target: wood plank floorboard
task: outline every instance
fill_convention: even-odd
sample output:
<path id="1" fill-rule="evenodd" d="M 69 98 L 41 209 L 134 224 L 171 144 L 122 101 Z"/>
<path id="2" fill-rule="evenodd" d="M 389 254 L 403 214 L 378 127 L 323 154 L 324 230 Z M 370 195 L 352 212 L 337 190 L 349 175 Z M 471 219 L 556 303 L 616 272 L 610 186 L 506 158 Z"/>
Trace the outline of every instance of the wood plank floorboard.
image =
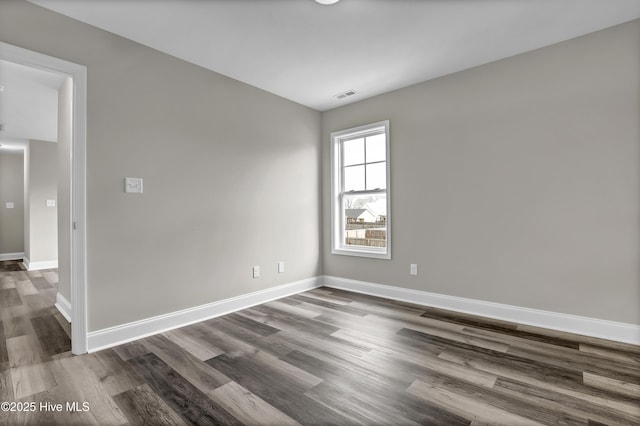
<path id="1" fill-rule="evenodd" d="M 0 366 L 4 363 L 8 362 L 8 355 L 6 343 L 6 339 L 4 330 L 3 323 L 4 322 L 0 321 Z"/>
<path id="2" fill-rule="evenodd" d="M 145 383 L 141 375 L 136 372 L 129 364 L 124 361 L 113 351 L 102 351 L 83 358 L 83 362 L 95 377 L 100 382 L 106 393 L 112 396 L 128 391 Z"/>
<path id="3" fill-rule="evenodd" d="M 57 282 L 57 270 L 26 272 L 17 261 L 0 262 L 0 401 L 43 404 L 88 403 L 89 411 L 65 409 L 61 412 L 0 412 L 0 425 L 90 425 L 208 425 L 244 424 L 249 425 L 511 425 L 530 424 L 563 425 L 640 425 L 640 347 L 459 313 L 328 288 L 320 288 L 91 354 L 75 357 L 70 354 L 70 328 L 54 307 Z"/>
<path id="4" fill-rule="evenodd" d="M 264 337 L 276 333 L 280 331 L 279 329 L 238 314 L 236 313 L 231 314 L 227 315 L 223 318 L 239 327 L 243 328 L 257 334 L 261 337 Z"/>
<path id="5" fill-rule="evenodd" d="M 209 397 L 199 390 L 190 382 L 169 366 L 152 352 L 148 354 L 139 356 L 128 361 L 144 378 L 154 392 L 163 400 L 180 416 L 188 423 L 200 425 L 238 425 L 243 424 Z"/>
<path id="6" fill-rule="evenodd" d="M 632 416 L 609 407 L 596 404 L 587 404 L 579 398 L 530 385 L 526 385 L 514 380 L 499 378 L 495 384 L 494 389 L 498 395 L 512 395 L 517 399 L 523 401 L 527 401 L 538 406 L 546 407 L 548 412 L 564 413 L 565 415 L 584 421 L 588 418 L 606 422 L 613 418 L 617 419 L 615 424 L 626 425 L 630 425 L 637 424 L 637 420 Z"/>
<path id="7" fill-rule="evenodd" d="M 298 301 L 309 304 L 324 307 L 336 311 L 344 312 L 350 314 L 358 316 L 363 317 L 369 314 L 370 312 L 364 309 L 355 308 L 348 305 L 349 304 L 344 304 L 344 299 L 341 300 L 339 304 L 334 301 L 328 301 L 324 299 L 320 299 L 301 295 L 291 296 Z"/>
<path id="8" fill-rule="evenodd" d="M 228 383 L 230 379 L 215 369 L 209 366 L 164 336 L 159 335 L 146 338 L 143 344 L 149 348 L 151 352 L 202 392 L 208 394 L 218 387 Z"/>
<path id="9" fill-rule="evenodd" d="M 9 308 L 14 306 L 21 305 L 23 302 L 17 289 L 15 288 L 10 288 L 8 289 L 0 290 L 0 308 Z"/>
<path id="10" fill-rule="evenodd" d="M 454 314 L 447 314 L 440 310 L 429 310 L 420 316 L 440 320 L 444 320 L 448 322 L 458 324 L 477 329 L 490 330 L 495 332 L 524 338 L 533 341 L 538 341 L 546 343 L 565 347 L 573 349 L 579 349 L 579 343 L 574 341 L 551 336 L 547 336 L 531 332 L 518 330 L 515 324 L 508 326 L 482 322 L 482 320 L 475 320 L 457 316 Z"/>
<path id="11" fill-rule="evenodd" d="M 61 353 L 71 351 L 71 342 L 68 335 L 53 315 L 46 315 L 44 316 L 36 317 L 31 319 L 32 326 L 41 344 L 43 350 L 49 357 Z"/>
<path id="12" fill-rule="evenodd" d="M 339 414 L 336 410 L 318 403 L 303 393 L 313 387 L 312 383 L 305 385 L 295 382 L 293 377 L 286 377 L 268 364 L 247 356 L 232 358 L 221 355 L 208 361 L 208 364 L 222 371 L 236 382 L 296 421 L 302 424 L 354 424 L 349 419 Z M 316 384 L 322 383 L 319 378 Z"/>
<path id="13" fill-rule="evenodd" d="M 292 426 L 300 424 L 246 389 L 234 382 L 230 382 L 218 388 L 213 393 L 213 399 L 220 403 L 229 412 L 243 423 L 250 425 L 269 425 Z"/>
<path id="14" fill-rule="evenodd" d="M 209 345 L 201 339 L 201 334 L 194 329 L 196 328 L 185 328 L 181 329 L 173 330 L 164 333 L 164 336 L 200 360 L 203 361 L 222 354 L 224 351 L 218 348 Z"/>
<path id="15" fill-rule="evenodd" d="M 183 419 L 170 407 L 146 384 L 140 386 L 115 396 L 114 399 L 123 413 L 131 424 L 149 426 L 158 426 L 187 425 L 188 423 Z"/>
<path id="16" fill-rule="evenodd" d="M 48 280 L 43 277 L 32 277 L 31 276 L 30 281 L 35 288 L 41 290 L 50 289 L 48 288 L 53 288 L 53 286 Z"/>

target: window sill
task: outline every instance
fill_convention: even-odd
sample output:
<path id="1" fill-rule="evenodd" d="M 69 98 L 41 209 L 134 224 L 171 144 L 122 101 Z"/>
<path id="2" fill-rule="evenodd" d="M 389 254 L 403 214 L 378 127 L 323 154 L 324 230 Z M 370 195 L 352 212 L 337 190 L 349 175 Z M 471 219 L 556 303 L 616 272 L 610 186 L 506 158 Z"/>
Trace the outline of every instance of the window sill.
<path id="1" fill-rule="evenodd" d="M 384 251 L 380 250 L 378 251 L 362 249 L 333 248 L 331 253 L 335 255 L 342 255 L 360 257 L 380 259 L 389 260 L 391 259 L 391 255 L 390 251 Z"/>

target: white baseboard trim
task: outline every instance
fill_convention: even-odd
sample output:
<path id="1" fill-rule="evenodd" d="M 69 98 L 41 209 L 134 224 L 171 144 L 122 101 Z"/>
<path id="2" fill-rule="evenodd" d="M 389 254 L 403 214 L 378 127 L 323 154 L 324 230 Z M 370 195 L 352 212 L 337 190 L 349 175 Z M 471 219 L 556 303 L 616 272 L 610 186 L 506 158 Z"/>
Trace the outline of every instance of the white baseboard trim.
<path id="1" fill-rule="evenodd" d="M 4 253 L 0 254 L 0 261 L 11 260 L 19 260 L 23 259 L 25 253 L 21 252 L 17 252 L 15 253 Z"/>
<path id="2" fill-rule="evenodd" d="M 323 283 L 320 276 L 303 280 L 231 298 L 146 319 L 95 331 L 88 333 L 88 352 L 91 353 L 173 329 L 185 326 L 230 313 L 318 287 Z"/>
<path id="3" fill-rule="evenodd" d="M 69 323 L 71 323 L 72 314 L 72 310 L 71 303 L 63 296 L 58 292 L 56 295 L 56 301 L 55 306 L 58 310 Z"/>
<path id="4" fill-rule="evenodd" d="M 27 271 L 31 271 L 47 269 L 53 269 L 58 268 L 58 260 L 50 261 L 46 261 L 32 262 L 27 258 L 23 256 L 23 263 Z"/>
<path id="5" fill-rule="evenodd" d="M 324 286 L 377 296 L 476 315 L 544 328 L 632 344 L 640 345 L 640 326 L 636 325 L 535 309 L 477 300 L 397 287 L 328 276 L 323 276 L 322 281 Z"/>

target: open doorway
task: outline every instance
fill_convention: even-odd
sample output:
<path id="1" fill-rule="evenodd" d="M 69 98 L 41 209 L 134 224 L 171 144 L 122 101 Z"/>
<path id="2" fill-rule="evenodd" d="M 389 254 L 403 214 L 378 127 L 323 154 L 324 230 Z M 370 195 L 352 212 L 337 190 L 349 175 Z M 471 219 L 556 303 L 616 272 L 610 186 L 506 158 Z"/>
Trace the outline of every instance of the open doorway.
<path id="1" fill-rule="evenodd" d="M 40 72 L 45 72 L 60 79 L 58 104 L 59 110 L 58 116 L 54 118 L 58 125 L 56 162 L 58 185 L 57 197 L 46 198 L 44 207 L 52 209 L 55 203 L 58 225 L 55 231 L 62 244 L 57 244 L 56 266 L 64 277 L 56 298 L 56 306 L 71 322 L 72 353 L 77 354 L 87 353 L 87 342 L 85 234 L 86 203 L 85 198 L 86 97 L 86 67 L 4 43 L 0 43 L 0 60 Z M 29 145 L 33 139 L 29 137 L 26 141 L 10 131 L 10 123 L 3 123 L 0 139 L 6 140 L 5 145 L 20 139 L 26 144 L 24 164 L 28 167 Z M 51 253 L 46 253 L 43 260 L 36 260 L 29 258 L 27 264 L 33 269 L 50 267 L 54 265 Z M 33 256 L 31 241 L 26 238 L 23 250 Z M 40 150 L 47 145 L 33 145 Z M 68 147 L 64 148 L 60 142 L 66 142 Z M 15 126 L 19 126 L 19 122 L 15 122 Z M 29 182 L 24 185 L 29 188 Z M 68 242 L 66 247 L 64 241 Z"/>

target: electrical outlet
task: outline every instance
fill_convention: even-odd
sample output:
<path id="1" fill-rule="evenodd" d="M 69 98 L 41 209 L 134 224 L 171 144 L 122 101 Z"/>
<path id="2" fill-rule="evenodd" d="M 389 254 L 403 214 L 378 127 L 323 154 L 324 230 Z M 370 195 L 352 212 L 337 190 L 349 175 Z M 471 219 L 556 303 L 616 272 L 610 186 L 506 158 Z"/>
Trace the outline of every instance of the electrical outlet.
<path id="1" fill-rule="evenodd" d="M 258 266 L 254 266 L 253 269 L 253 278 L 259 278 L 260 276 L 260 267 Z"/>
<path id="2" fill-rule="evenodd" d="M 418 265 L 416 264 L 410 264 L 410 274 L 413 275 L 418 275 Z"/>
<path id="3" fill-rule="evenodd" d="M 284 273 L 285 271 L 285 262 L 283 261 L 279 261 L 278 264 L 278 273 Z"/>

